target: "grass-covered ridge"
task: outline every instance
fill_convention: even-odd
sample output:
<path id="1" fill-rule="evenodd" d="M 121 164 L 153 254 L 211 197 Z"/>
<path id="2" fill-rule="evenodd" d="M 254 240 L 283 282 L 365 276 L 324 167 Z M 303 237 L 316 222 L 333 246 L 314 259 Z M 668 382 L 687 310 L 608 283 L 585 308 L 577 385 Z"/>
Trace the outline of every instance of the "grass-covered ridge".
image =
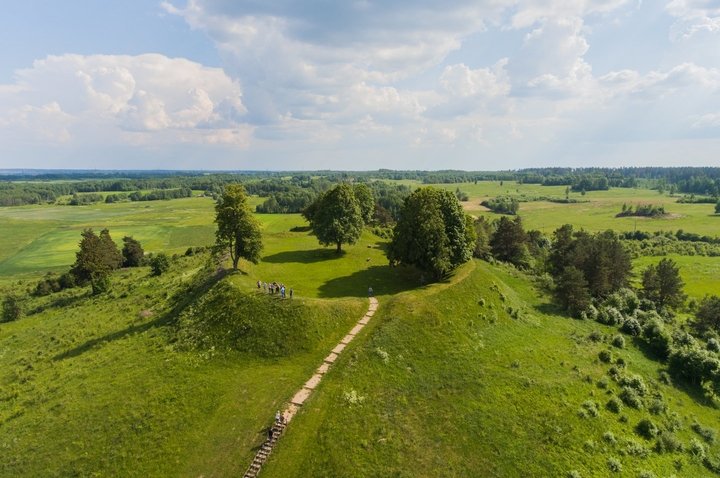
<path id="1" fill-rule="evenodd" d="M 468 264 L 452 285 L 431 286 L 422 291 L 400 294 L 380 305 L 371 339 L 340 361 L 293 423 L 264 473 L 267 477 L 334 476 L 354 477 L 371 476 L 431 477 L 447 476 L 564 476 L 611 477 L 611 467 L 619 463 L 624 476 L 637 476 L 644 471 L 659 476 L 709 476 L 709 471 L 692 451 L 699 442 L 705 455 L 717 457 L 718 445 L 702 438 L 692 426 L 696 420 L 702 428 L 718 428 L 717 411 L 691 390 L 661 382 L 663 367 L 628 340 L 623 349 L 612 345 L 616 330 L 591 321 L 578 321 L 556 314 L 521 273 L 478 262 L 474 270 Z M 636 410 L 621 404 L 620 414 L 612 411 L 607 403 L 622 393 L 622 383 L 633 383 L 637 375 L 647 389 L 645 401 L 659 400 L 661 405 Z M 648 420 L 682 449 L 671 451 L 642 426 Z M 602 362 L 599 353 L 612 348 L 611 361 L 621 358 L 624 365 Z"/>
<path id="2" fill-rule="evenodd" d="M 85 290 L 75 289 L 40 298 L 31 298 L 26 304 L 29 315 L 18 321 L 0 325 L 0 437 L 0 476 L 26 477 L 47 476 L 237 476 L 243 472 L 272 415 L 300 387 L 330 349 L 365 311 L 367 301 L 355 299 L 327 301 L 299 298 L 293 299 L 299 324 L 311 325 L 299 347 L 286 350 L 291 355 L 265 358 L 254 351 L 213 354 L 205 350 L 187 350 L 176 342 L 175 314 L 197 307 L 204 284 L 224 290 L 232 276 L 216 282 L 196 281 L 207 257 L 197 256 L 174 260 L 170 273 L 151 278 L 148 267 L 114 273 L 112 293 L 90 298 Z M 239 295 L 256 293 L 250 288 L 236 291 Z M 187 294 L 190 283 L 199 294 Z"/>

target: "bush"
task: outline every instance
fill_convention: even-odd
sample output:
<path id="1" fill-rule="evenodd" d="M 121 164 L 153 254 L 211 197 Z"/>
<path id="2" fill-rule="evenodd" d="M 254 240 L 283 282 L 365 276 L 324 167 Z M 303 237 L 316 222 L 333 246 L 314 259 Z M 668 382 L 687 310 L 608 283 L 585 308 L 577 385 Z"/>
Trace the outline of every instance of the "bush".
<path id="1" fill-rule="evenodd" d="M 623 336 L 621 335 L 615 335 L 612 340 L 612 345 L 616 347 L 621 349 L 625 347 L 625 340 Z"/>
<path id="2" fill-rule="evenodd" d="M 603 340 L 603 335 L 600 331 L 596 330 L 594 330 L 588 335 L 588 339 L 593 342 L 599 342 Z"/>
<path id="3" fill-rule="evenodd" d="M 651 471 L 645 470 L 641 470 L 638 475 L 638 478 L 656 478 L 656 475 Z"/>
<path id="4" fill-rule="evenodd" d="M 663 401 L 662 397 L 655 397 L 652 401 L 648 407 L 648 409 L 652 414 L 659 415 L 667 411 L 667 404 Z"/>
<path id="5" fill-rule="evenodd" d="M 628 440 L 626 444 L 625 451 L 628 455 L 633 456 L 644 458 L 648 456 L 650 452 L 648 448 L 641 444 L 633 440 Z"/>
<path id="6" fill-rule="evenodd" d="M 10 322 L 18 320 L 22 317 L 22 307 L 20 299 L 13 295 L 9 295 L 4 298 L 2 305 L 2 316 L 0 322 Z"/>
<path id="7" fill-rule="evenodd" d="M 603 350 L 599 352 L 598 356 L 600 361 L 604 363 L 612 363 L 613 358 L 612 356 L 612 352 L 609 350 Z"/>
<path id="8" fill-rule="evenodd" d="M 607 402 L 606 407 L 608 410 L 616 414 L 621 412 L 622 410 L 622 404 L 621 400 L 616 397 L 611 397 L 609 401 Z"/>
<path id="9" fill-rule="evenodd" d="M 168 257 L 165 253 L 159 253 L 150 259 L 150 265 L 152 272 L 152 276 L 159 276 L 166 272 L 170 269 L 170 261 Z"/>
<path id="10" fill-rule="evenodd" d="M 610 457 L 607 461 L 608 468 L 613 472 L 618 473 L 622 471 L 622 465 L 619 459 L 618 459 L 614 457 Z"/>
<path id="11" fill-rule="evenodd" d="M 586 400 L 582 405 L 581 411 L 584 411 L 588 416 L 593 417 L 597 417 L 599 413 L 597 403 L 591 400 Z"/>
<path id="12" fill-rule="evenodd" d="M 649 419 L 645 418 L 640 421 L 635 428 L 637 433 L 644 438 L 649 440 L 657 437 L 660 431 L 656 424 Z"/>
<path id="13" fill-rule="evenodd" d="M 622 401 L 628 406 L 632 408 L 638 409 L 642 409 L 643 406 L 641 398 L 635 389 L 625 386 L 622 390 L 619 396 Z"/>
<path id="14" fill-rule="evenodd" d="M 647 394 L 648 389 L 642 377 L 638 375 L 625 375 L 620 378 L 619 383 L 622 387 L 628 387 L 636 391 L 638 395 L 643 396 Z"/>
<path id="15" fill-rule="evenodd" d="M 693 457 L 701 460 L 705 458 L 706 454 L 705 446 L 701 442 L 694 438 L 690 442 L 688 449 L 688 453 Z"/>
<path id="16" fill-rule="evenodd" d="M 640 324 L 637 319 L 633 318 L 628 318 L 622 325 L 620 330 L 625 333 L 632 336 L 639 336 L 642 332 L 642 328 Z"/>
<path id="17" fill-rule="evenodd" d="M 655 445 L 655 451 L 659 453 L 669 453 L 682 452 L 684 447 L 681 441 L 673 434 L 669 432 L 664 432 L 659 436 Z"/>
<path id="18" fill-rule="evenodd" d="M 694 431 L 704 439 L 707 443 L 712 444 L 715 442 L 716 436 L 716 430 L 712 428 L 707 427 L 703 427 L 700 423 L 696 422 L 690 427 Z"/>
<path id="19" fill-rule="evenodd" d="M 720 343 L 716 338 L 712 337 L 708 339 L 707 344 L 707 348 L 709 351 L 716 352 L 716 353 L 720 352 Z"/>
<path id="20" fill-rule="evenodd" d="M 617 441 L 614 435 L 611 431 L 605 431 L 602 437 L 604 441 L 610 444 L 615 444 Z"/>

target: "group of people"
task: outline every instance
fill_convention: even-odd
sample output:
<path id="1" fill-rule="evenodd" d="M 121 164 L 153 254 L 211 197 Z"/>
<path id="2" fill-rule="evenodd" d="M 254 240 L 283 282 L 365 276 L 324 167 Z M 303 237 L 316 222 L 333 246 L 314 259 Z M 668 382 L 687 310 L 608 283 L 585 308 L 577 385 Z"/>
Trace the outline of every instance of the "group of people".
<path id="1" fill-rule="evenodd" d="M 258 290 L 262 289 L 265 292 L 267 292 L 272 295 L 279 294 L 282 299 L 285 299 L 289 294 L 289 298 L 293 298 L 293 288 L 286 289 L 285 284 L 275 282 L 269 283 L 258 280 L 257 285 Z"/>

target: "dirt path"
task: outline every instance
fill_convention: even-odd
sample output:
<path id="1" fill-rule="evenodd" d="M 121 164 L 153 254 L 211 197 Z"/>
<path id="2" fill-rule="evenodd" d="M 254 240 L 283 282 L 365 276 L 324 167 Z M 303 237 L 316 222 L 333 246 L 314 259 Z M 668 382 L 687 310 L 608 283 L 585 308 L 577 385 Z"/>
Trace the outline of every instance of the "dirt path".
<path id="1" fill-rule="evenodd" d="M 261 446 L 248 470 L 244 473 L 244 478 L 252 478 L 256 477 L 283 432 L 298 410 L 311 395 L 329 369 L 346 347 L 371 319 L 378 307 L 378 300 L 374 297 L 370 297 L 368 311 L 333 349 L 299 391 L 295 393 L 289 404 L 282 413 L 282 420 L 274 424 L 265 443 Z"/>

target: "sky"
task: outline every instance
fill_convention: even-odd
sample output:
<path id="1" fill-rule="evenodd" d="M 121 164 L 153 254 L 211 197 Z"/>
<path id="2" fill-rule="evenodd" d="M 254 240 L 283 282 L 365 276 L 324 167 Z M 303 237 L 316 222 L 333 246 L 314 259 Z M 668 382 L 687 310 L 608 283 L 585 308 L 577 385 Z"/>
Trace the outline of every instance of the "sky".
<path id="1" fill-rule="evenodd" d="M 494 170 L 557 166 L 720 166 L 720 0 L 304 0 L 125 0 L 121 2 L 6 0 L 0 20 L 0 168 L 295 170 L 447 169 Z"/>

